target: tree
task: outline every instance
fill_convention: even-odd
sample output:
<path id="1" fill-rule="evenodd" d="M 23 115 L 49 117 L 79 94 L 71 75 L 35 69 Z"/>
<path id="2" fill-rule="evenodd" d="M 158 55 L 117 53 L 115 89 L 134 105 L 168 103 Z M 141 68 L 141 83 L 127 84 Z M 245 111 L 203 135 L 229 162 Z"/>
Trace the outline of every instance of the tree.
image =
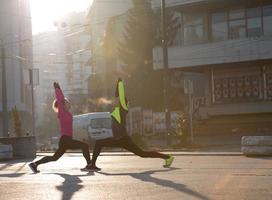
<path id="1" fill-rule="evenodd" d="M 125 74 L 130 75 L 126 82 L 127 84 L 127 91 L 130 101 L 132 105 L 139 105 L 144 106 L 147 100 L 148 95 L 144 94 L 147 90 L 147 80 L 152 70 L 152 11 L 150 5 L 144 0 L 133 0 L 133 7 L 128 11 L 127 16 L 127 20 L 124 31 L 124 37 L 122 41 L 119 41 L 118 56 L 121 61 L 124 65 L 123 70 Z"/>
<path id="2" fill-rule="evenodd" d="M 93 73 L 89 78 L 88 83 L 89 93 L 89 97 L 88 102 L 89 110 L 94 111 L 108 111 L 110 103 L 108 103 L 114 96 L 115 85 L 117 78 L 119 75 L 116 70 L 117 64 L 117 58 L 116 51 L 117 41 L 119 36 L 116 32 L 115 26 L 119 23 L 118 16 L 114 16 L 109 19 L 106 25 L 105 31 L 103 37 L 101 38 L 99 46 L 96 47 L 96 49 L 99 49 L 99 55 L 98 60 L 100 61 L 98 65 L 94 66 L 97 68 L 93 72 Z"/>
<path id="3" fill-rule="evenodd" d="M 154 72 L 152 61 L 152 49 L 155 44 L 160 46 L 160 34 L 160 17 L 159 12 L 153 12 L 149 3 L 145 0 L 133 0 L 133 7 L 128 11 L 128 15 L 124 33 L 124 39 L 119 42 L 118 53 L 119 58 L 124 65 L 124 74 L 128 74 L 131 76 L 127 80 L 127 92 L 132 105 L 139 105 L 144 107 L 155 108 L 162 107 L 163 86 L 162 73 L 158 72 Z M 170 44 L 174 40 L 180 25 L 177 18 L 174 14 L 174 11 L 169 11 L 166 16 L 168 21 L 167 26 L 167 36 Z"/>
<path id="4" fill-rule="evenodd" d="M 145 71 L 147 69 L 147 65 L 150 69 L 150 63 L 152 56 L 151 52 L 152 48 L 152 28 L 151 30 L 152 10 L 148 5 L 145 0 L 133 0 L 133 7 L 128 12 L 128 16 L 124 34 L 124 40 L 119 42 L 119 57 L 125 65 L 125 72 L 131 75 L 143 70 Z"/>
<path id="5" fill-rule="evenodd" d="M 172 8 L 167 8 L 165 13 L 166 29 L 166 35 L 168 47 L 169 46 L 173 45 L 173 43 L 179 30 L 181 26 L 181 24 L 179 20 L 179 16 L 177 12 Z M 162 33 L 161 26 L 161 10 L 157 10 L 153 12 L 153 32 L 154 36 L 153 43 L 154 46 L 161 46 L 162 36 L 161 31 Z"/>
<path id="6" fill-rule="evenodd" d="M 128 68 L 135 67 L 140 65 L 144 66 L 151 63 L 152 55 L 152 47 L 161 45 L 162 36 L 161 23 L 161 10 L 152 10 L 150 6 L 146 0 L 134 0 L 133 3 L 134 7 L 128 11 L 128 17 L 127 24 L 125 28 L 124 38 L 125 38 L 123 42 L 120 42 L 119 49 L 119 56 L 122 61 L 126 64 Z M 181 26 L 178 13 L 172 8 L 167 8 L 165 13 L 166 23 L 166 35 L 169 46 L 172 45 Z"/>

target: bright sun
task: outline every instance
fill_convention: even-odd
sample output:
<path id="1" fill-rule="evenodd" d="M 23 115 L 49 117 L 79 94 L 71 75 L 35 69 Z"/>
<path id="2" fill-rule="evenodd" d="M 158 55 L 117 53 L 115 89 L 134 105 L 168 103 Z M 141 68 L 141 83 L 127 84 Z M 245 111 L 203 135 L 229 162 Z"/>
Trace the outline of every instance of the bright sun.
<path id="1" fill-rule="evenodd" d="M 30 0 L 31 7 L 32 23 L 32 33 L 35 34 L 47 31 L 55 30 L 57 28 L 52 24 L 56 21 L 62 16 L 70 12 L 76 12 L 85 11 L 91 4 L 93 0 Z"/>

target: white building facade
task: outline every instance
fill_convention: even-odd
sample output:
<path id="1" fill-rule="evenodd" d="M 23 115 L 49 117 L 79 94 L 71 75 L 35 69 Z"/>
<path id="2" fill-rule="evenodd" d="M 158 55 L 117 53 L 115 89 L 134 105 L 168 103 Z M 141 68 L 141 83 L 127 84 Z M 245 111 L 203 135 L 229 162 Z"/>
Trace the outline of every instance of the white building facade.
<path id="1" fill-rule="evenodd" d="M 85 32 L 80 30 L 86 30 L 82 25 L 84 24 L 85 14 L 83 13 L 71 13 L 58 21 L 58 24 L 61 24 L 56 31 L 49 32 L 35 35 L 33 40 L 34 46 L 33 50 L 34 52 L 34 66 L 39 69 L 40 85 L 36 87 L 35 93 L 36 101 L 36 107 L 37 125 L 41 125 L 43 123 L 45 111 L 55 98 L 53 86 L 53 82 L 59 82 L 64 94 L 73 104 L 73 109 L 76 109 L 77 103 L 75 99 L 80 98 L 80 100 L 86 100 L 88 92 L 87 85 L 88 87 L 87 79 L 90 74 L 91 69 L 87 62 L 90 55 L 90 50 L 88 49 L 89 37 Z"/>
<path id="2" fill-rule="evenodd" d="M 35 106 L 37 121 L 37 125 L 43 122 L 44 115 L 44 111 L 48 106 L 47 104 L 52 102 L 54 98 L 54 93 L 53 82 L 59 82 L 63 90 L 65 91 L 67 83 L 67 79 L 66 75 L 67 71 L 67 62 L 65 52 L 64 31 L 53 31 L 49 32 L 43 33 L 33 36 L 33 60 L 35 68 L 39 69 L 39 77 L 40 81 L 39 85 L 35 89 Z"/>
<path id="3" fill-rule="evenodd" d="M 20 117 L 22 121 L 23 133 L 31 132 L 31 88 L 29 85 L 29 69 L 32 68 L 32 33 L 30 9 L 29 0 L 10 0 L 8 1 L 0 0 L 0 38 L 5 50 L 5 58 L 0 59 L 4 59 L 6 68 L 6 79 L 7 101 L 7 108 L 9 113 L 16 106 L 19 112 Z M 6 136 L 6 133 L 2 133 L 3 119 L 3 110 L 2 105 L 3 101 L 2 94 L 3 87 L 2 82 L 2 68 L 1 66 L 0 77 L 1 81 L 0 90 L 0 110 L 1 114 L 0 119 L 0 136 Z M 12 135 L 14 131 L 11 115 L 9 114 L 8 124 L 10 135 Z"/>
<path id="4" fill-rule="evenodd" d="M 91 55 L 90 47 L 89 44 L 90 40 L 90 36 L 86 30 L 86 12 L 79 12 L 77 13 L 71 13 L 62 19 L 64 21 L 67 23 L 66 33 L 65 40 L 65 46 L 66 44 L 65 50 L 66 58 L 68 62 L 67 77 L 67 86 L 70 95 L 81 95 L 86 98 L 88 93 L 88 85 L 87 80 L 91 72 L 91 67 L 88 62 Z"/>

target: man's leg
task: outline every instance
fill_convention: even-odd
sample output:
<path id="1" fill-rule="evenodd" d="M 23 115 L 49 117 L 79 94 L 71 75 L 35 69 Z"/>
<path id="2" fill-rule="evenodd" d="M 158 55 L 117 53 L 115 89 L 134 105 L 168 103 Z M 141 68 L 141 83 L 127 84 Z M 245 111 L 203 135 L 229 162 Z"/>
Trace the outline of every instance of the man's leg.
<path id="1" fill-rule="evenodd" d="M 174 158 L 173 156 L 160 153 L 153 151 L 144 151 L 137 146 L 131 139 L 130 137 L 126 137 L 125 139 L 124 137 L 124 142 L 122 143 L 123 147 L 123 148 L 127 149 L 127 150 L 132 152 L 137 155 L 144 158 L 161 158 L 165 160 L 165 164 L 162 166 L 169 168 L 174 160 Z"/>
<path id="2" fill-rule="evenodd" d="M 122 147 L 131 152 L 141 157 L 146 158 L 156 158 L 167 159 L 171 156 L 164 154 L 153 151 L 144 151 L 135 144 L 130 137 L 126 137 L 123 141 L 122 143 Z"/>
<path id="3" fill-rule="evenodd" d="M 96 162 L 97 158 L 99 155 L 101 151 L 102 147 L 121 147 L 119 140 L 115 140 L 114 138 L 105 138 L 107 139 L 96 140 L 93 152 L 92 161 L 92 166 L 94 167 L 96 166 Z"/>

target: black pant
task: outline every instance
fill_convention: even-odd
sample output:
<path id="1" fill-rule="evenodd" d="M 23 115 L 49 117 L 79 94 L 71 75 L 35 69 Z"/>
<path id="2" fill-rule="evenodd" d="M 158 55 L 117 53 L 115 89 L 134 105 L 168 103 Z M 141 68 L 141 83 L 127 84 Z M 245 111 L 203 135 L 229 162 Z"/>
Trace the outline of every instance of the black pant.
<path id="1" fill-rule="evenodd" d="M 92 165 L 95 165 L 97 158 L 99 155 L 101 151 L 102 147 L 121 147 L 141 157 L 145 158 L 149 157 L 150 158 L 160 158 L 165 159 L 170 157 L 167 155 L 152 151 L 144 151 L 137 146 L 132 140 L 129 136 L 125 136 L 120 139 L 110 138 L 108 138 L 96 141 L 95 144 L 92 160 Z"/>
<path id="2" fill-rule="evenodd" d="M 87 164 L 89 164 L 91 162 L 90 157 L 89 148 L 87 144 L 76 140 L 73 140 L 72 137 L 66 136 L 62 136 L 60 139 L 59 143 L 59 147 L 53 156 L 46 156 L 41 159 L 40 160 L 35 162 L 37 165 L 49 162 L 58 160 L 68 149 L 81 149 L 84 157 L 86 160 Z"/>

